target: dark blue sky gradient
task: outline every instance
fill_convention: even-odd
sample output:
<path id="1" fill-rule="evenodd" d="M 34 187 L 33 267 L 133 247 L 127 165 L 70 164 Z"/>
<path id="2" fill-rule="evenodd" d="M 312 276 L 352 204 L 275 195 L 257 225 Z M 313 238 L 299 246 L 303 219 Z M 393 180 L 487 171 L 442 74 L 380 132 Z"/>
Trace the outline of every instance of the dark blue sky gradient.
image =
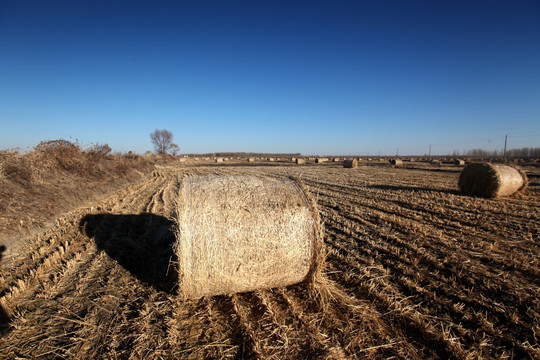
<path id="1" fill-rule="evenodd" d="M 118 151 L 151 151 L 149 133 L 157 128 L 171 130 L 183 152 L 248 151 L 273 152 L 301 152 L 307 154 L 396 154 L 424 154 L 430 143 L 438 154 L 475 148 L 501 149 L 505 134 L 510 135 L 509 147 L 540 146 L 540 1 L 465 1 L 256 1 L 126 2 L 118 5 L 103 1 L 2 1 L 0 7 L 0 148 L 33 146 L 42 140 L 71 137 L 87 144 L 104 141 Z"/>

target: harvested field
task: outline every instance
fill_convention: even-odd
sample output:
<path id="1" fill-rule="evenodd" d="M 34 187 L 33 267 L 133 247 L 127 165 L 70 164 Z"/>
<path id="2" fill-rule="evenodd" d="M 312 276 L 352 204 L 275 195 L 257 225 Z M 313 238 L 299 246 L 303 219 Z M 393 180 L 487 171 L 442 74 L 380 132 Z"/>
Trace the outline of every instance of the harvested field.
<path id="1" fill-rule="evenodd" d="M 457 187 L 460 168 L 395 168 L 388 166 L 363 166 L 343 172 L 342 164 L 259 166 L 242 161 L 236 164 L 176 165 L 157 168 L 151 176 L 91 206 L 78 209 L 56 220 L 56 225 L 32 239 L 23 253 L 0 264 L 0 303 L 10 321 L 0 337 L 0 358 L 110 358 L 253 359 L 429 359 L 517 359 L 540 358 L 540 261 L 540 188 L 538 168 L 525 168 L 532 183 L 524 193 L 498 200 L 462 196 Z M 169 260 L 175 263 L 173 224 L 178 184 L 184 175 L 237 175 L 276 178 L 299 176 L 316 200 L 324 226 L 328 255 L 325 273 L 334 298 L 324 302 L 312 297 L 305 285 L 189 300 L 177 296 L 177 275 Z"/>

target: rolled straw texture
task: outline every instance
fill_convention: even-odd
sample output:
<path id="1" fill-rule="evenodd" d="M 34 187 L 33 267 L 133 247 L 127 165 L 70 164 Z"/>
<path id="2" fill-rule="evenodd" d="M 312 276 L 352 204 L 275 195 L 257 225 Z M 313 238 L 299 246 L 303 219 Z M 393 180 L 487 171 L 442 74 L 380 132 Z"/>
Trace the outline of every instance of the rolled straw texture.
<path id="1" fill-rule="evenodd" d="M 346 168 L 357 168 L 358 164 L 356 159 L 352 159 L 354 160 L 344 160 L 343 163 L 343 167 Z"/>
<path id="2" fill-rule="evenodd" d="M 181 185 L 178 200 L 176 253 L 178 261 L 179 285 L 181 295 L 192 298 L 210 295 L 228 294 L 290 285 L 301 282 L 312 282 L 319 275 L 323 260 L 322 249 L 322 231 L 316 205 L 300 181 L 292 178 L 280 180 L 245 176 L 215 176 L 184 177 Z"/>
<path id="3" fill-rule="evenodd" d="M 527 176 L 520 170 L 511 166 L 499 164 L 485 163 L 473 163 L 465 166 L 462 171 L 458 182 L 459 188 L 464 194 L 488 198 L 494 198 L 512 195 L 527 186 L 528 182 Z"/>

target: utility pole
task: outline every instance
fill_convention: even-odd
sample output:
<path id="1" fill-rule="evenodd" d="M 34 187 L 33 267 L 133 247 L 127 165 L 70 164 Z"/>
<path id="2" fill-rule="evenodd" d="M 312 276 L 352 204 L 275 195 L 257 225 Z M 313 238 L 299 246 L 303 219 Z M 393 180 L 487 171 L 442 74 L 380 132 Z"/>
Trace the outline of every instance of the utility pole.
<path id="1" fill-rule="evenodd" d="M 399 148 L 397 148 L 396 151 L 396 159 L 399 155 Z"/>
<path id="2" fill-rule="evenodd" d="M 507 160 L 506 156 L 507 144 L 507 135 L 505 135 L 504 151 L 503 152 L 503 160 L 506 164 Z"/>
<path id="3" fill-rule="evenodd" d="M 431 143 L 429 146 L 429 154 L 428 157 L 430 161 L 431 159 Z"/>

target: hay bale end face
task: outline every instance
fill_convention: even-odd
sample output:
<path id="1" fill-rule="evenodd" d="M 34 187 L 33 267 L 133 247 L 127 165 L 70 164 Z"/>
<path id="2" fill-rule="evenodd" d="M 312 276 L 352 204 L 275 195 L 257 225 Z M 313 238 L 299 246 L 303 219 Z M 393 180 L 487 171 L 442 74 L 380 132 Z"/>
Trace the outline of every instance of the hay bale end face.
<path id="1" fill-rule="evenodd" d="M 358 164 L 356 159 L 352 159 L 354 160 L 344 160 L 343 163 L 343 167 L 346 168 L 357 168 Z"/>
<path id="2" fill-rule="evenodd" d="M 315 203 L 300 181 L 295 179 L 280 180 L 245 176 L 215 176 L 186 177 L 182 180 L 178 199 L 176 252 L 178 264 L 180 294 L 185 297 L 194 298 L 286 286 L 302 282 L 312 283 L 319 275 L 322 264 L 322 229 Z"/>
<path id="3" fill-rule="evenodd" d="M 390 159 L 390 163 L 393 165 L 397 166 L 401 166 L 403 165 L 403 161 L 400 159 Z"/>
<path id="4" fill-rule="evenodd" d="M 297 158 L 296 160 L 296 164 L 303 165 L 301 164 L 306 164 L 306 159 L 302 158 Z"/>
<path id="5" fill-rule="evenodd" d="M 462 171 L 459 178 L 458 185 L 463 194 L 488 198 L 496 198 L 511 195 L 523 189 L 527 186 L 528 182 L 527 176 L 520 170 L 511 166 L 499 164 L 485 163 L 473 163 L 465 166 Z"/>

